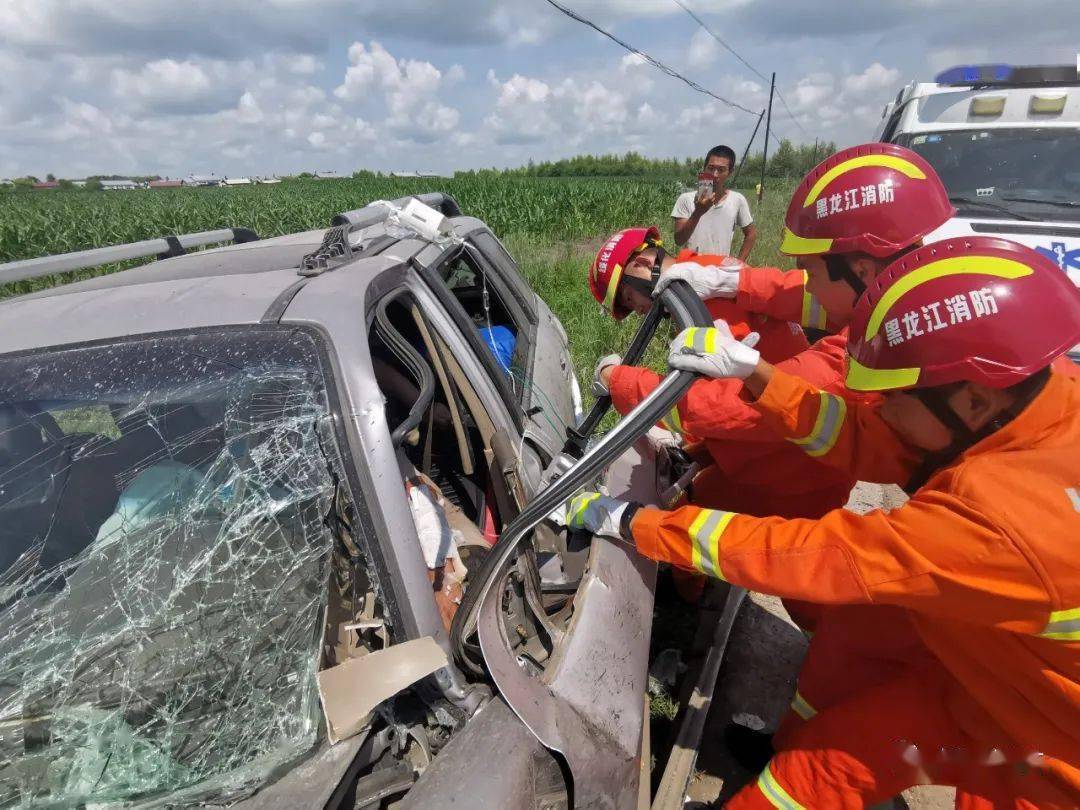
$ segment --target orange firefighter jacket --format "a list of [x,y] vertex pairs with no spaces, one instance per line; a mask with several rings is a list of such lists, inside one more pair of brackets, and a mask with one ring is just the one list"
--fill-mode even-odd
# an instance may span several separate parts
[[[702,483],[715,492],[695,492],[694,501],[703,504],[718,503],[751,514],[817,517],[845,502],[855,479],[843,470],[824,466],[793,443],[784,441],[762,418],[762,414],[741,396],[742,382],[735,380],[697,380],[664,421],[665,427],[702,441],[719,474]],[[706,303],[714,317],[724,317],[738,338],[752,329],[763,335],[758,347],[767,360],[771,346],[766,345],[776,333],[766,333],[752,315],[747,315],[744,307],[757,307],[775,329],[788,330],[788,321],[804,321],[806,312],[824,323],[816,300],[804,293],[804,273],[752,267],[741,273],[738,300],[711,299]],[[829,336],[776,365],[829,391],[844,392],[846,335]],[[649,369],[620,365],[614,369],[609,386],[614,407],[622,414],[628,413],[659,384],[662,377]],[[723,258],[680,254],[679,260],[718,262]]]
[[[783,322],[826,323],[815,298],[805,293],[805,274],[800,271],[784,271],[773,268],[747,268],[741,272],[738,295],[734,303],[723,299],[710,299],[706,303],[714,317],[724,317],[732,327],[733,334],[740,338],[753,329],[763,335],[758,347],[766,361],[827,391],[851,397],[845,386],[847,331],[843,330],[819,340],[809,347],[778,361],[770,359],[771,345],[767,346],[766,336],[745,313],[752,312],[768,316],[772,324],[783,326]],[[724,438],[775,443],[778,436],[762,420],[761,413],[742,398],[742,383],[737,380],[697,380],[665,421],[676,431],[700,438]],[[611,375],[609,389],[614,407],[622,414],[628,413],[659,385],[661,377],[650,369],[616,365]],[[722,257],[693,257],[697,262],[707,259],[719,261]],[[877,396],[854,395],[861,399],[879,401]],[[731,320],[726,316],[734,306],[738,308]]]
[[[807,454],[832,467],[848,472],[858,480],[905,485],[917,469],[923,456],[920,450],[905,443],[880,416],[873,400],[862,402],[830,392],[781,370],[779,365],[776,373],[754,408],[761,416],[763,427],[801,447]],[[1060,357],[1050,366],[1054,374],[1069,377],[1080,377],[1080,366],[1065,357]]]
[[[1080,796],[1080,568],[1077,564],[1080,535],[1080,379],[1052,373],[1044,390],[1007,426],[968,449],[956,462],[936,472],[906,505],[889,513],[877,511],[861,516],[838,508],[819,520],[760,518],[690,506],[671,512],[641,508],[631,526],[638,549],[643,555],[783,597],[829,604],[889,604],[908,609],[921,639],[957,682],[948,709],[964,732],[1019,757],[1042,753],[1049,776]],[[802,405],[803,397],[781,393],[788,381],[778,373],[756,405],[807,436],[817,422],[817,414]],[[1010,739],[988,739],[989,729],[1003,729]]]

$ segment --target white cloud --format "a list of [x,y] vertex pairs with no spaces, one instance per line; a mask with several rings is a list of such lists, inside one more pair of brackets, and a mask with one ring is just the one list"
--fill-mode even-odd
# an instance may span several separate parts
[[861,73],[845,77],[843,85],[845,90],[861,94],[870,91],[876,92],[894,87],[900,78],[900,71],[894,68],[887,68],[878,62],[874,62]]
[[687,55],[687,61],[690,66],[696,68],[703,68],[712,65],[716,60],[720,51],[720,47],[714,38],[704,29],[699,28],[691,38],[690,45]]
[[455,63],[449,68],[444,76],[444,82],[448,85],[460,83],[466,80],[467,76],[466,70],[461,64]]
[[191,61],[178,62],[172,59],[162,59],[145,64],[139,71],[117,70],[113,72],[113,85],[118,96],[128,98],[134,97],[156,104],[167,103],[171,100],[186,102],[208,96],[212,86],[210,78],[201,66]]
[[445,75],[431,62],[413,59],[397,59],[381,44],[374,41],[366,45],[360,42],[353,43],[348,50],[349,64],[342,83],[334,90],[334,96],[344,101],[359,102],[366,100],[374,93],[381,93],[389,114],[386,120],[387,128],[400,137],[425,142],[454,128],[460,120],[460,112],[441,102],[440,94],[445,84],[455,84],[465,79],[464,67],[454,64]]
[[323,63],[310,54],[290,54],[283,57],[283,61],[289,72],[297,75],[308,76],[315,74],[323,69]]
[[264,114],[258,102],[250,91],[246,91],[240,98],[237,111],[239,120],[246,124],[258,124],[264,120]]
[[[585,152],[618,152],[633,148],[651,155],[699,155],[716,141],[743,145],[756,118],[700,95],[543,3],[526,0],[396,0],[391,10],[367,0],[224,0],[178,4],[173,0],[0,0],[0,174],[207,171],[255,174],[322,168],[387,168],[416,166],[417,144],[433,143],[431,169],[515,164]],[[955,63],[994,59],[1022,63],[1072,60],[1080,5],[1031,0],[1026,5],[994,0],[973,16],[969,8],[936,0],[881,0],[873,15],[853,15],[847,2],[821,0],[812,6],[777,0],[693,0],[691,7],[754,65],[769,71],[780,53],[778,86],[801,129],[778,101],[773,114],[774,129],[781,137],[853,143],[870,136],[882,106],[902,83]],[[671,0],[574,0],[574,9],[725,97],[756,111],[767,103],[768,87],[729,56]],[[929,3],[933,4],[933,30],[922,31]],[[1041,16],[1055,20],[1054,27],[1031,24]]]

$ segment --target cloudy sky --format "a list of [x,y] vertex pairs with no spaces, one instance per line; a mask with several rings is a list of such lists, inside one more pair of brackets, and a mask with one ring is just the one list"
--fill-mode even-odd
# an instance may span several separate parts
[[[536,0],[0,0],[0,176],[53,173],[71,178],[93,173],[264,174],[316,170],[439,170],[515,165],[576,154],[637,150],[653,156],[697,155],[718,141],[742,149],[756,118],[696,93]],[[885,101],[912,78],[929,80],[937,70],[960,62],[1071,63],[1076,57],[1080,4],[1072,0],[882,0],[866,5],[843,0],[683,0],[759,71],[777,71],[778,85],[792,113],[777,105],[774,127],[782,137],[855,143],[870,136]],[[706,34],[673,0],[561,0],[714,92],[752,110],[764,107],[769,87]]]

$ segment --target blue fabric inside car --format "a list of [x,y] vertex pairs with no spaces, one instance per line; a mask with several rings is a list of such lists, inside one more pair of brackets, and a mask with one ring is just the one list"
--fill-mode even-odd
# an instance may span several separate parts
[[500,326],[480,327],[479,331],[482,337],[495,356],[501,368],[509,375],[512,360],[516,345],[516,336],[508,327]]

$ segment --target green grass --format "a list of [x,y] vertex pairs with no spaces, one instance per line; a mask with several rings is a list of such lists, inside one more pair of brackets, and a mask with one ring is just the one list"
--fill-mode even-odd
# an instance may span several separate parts
[[[235,226],[248,227],[267,237],[327,226],[335,214],[370,202],[428,191],[444,191],[454,196],[466,213],[484,220],[503,240],[528,279],[565,325],[580,380],[589,380],[597,357],[626,347],[638,320],[633,315],[620,324],[603,316],[585,286],[586,269],[605,237],[618,228],[645,223],[660,225],[667,244],[673,245],[670,211],[681,186],[674,181],[609,178],[529,178],[489,175],[437,180],[366,178],[339,180],[290,180],[277,185],[206,189],[174,189],[121,192],[62,191],[56,192],[0,193],[0,262],[129,242],[165,235]],[[753,264],[788,266],[778,254],[782,218],[793,186],[774,181],[761,205],[747,190],[758,228],[759,240],[750,258]],[[49,277],[0,286],[0,298],[54,285],[58,279]],[[66,276],[68,281],[120,268],[114,266]],[[662,347],[654,346],[650,359],[660,360]]]
[[[668,198],[652,199],[652,207],[641,218],[617,222],[588,236],[577,238],[564,238],[554,234],[537,235],[518,231],[500,235],[530,284],[548,304],[566,328],[579,378],[586,389],[598,358],[611,352],[620,352],[629,342],[638,324],[638,317],[631,315],[621,323],[604,316],[586,287],[586,272],[600,245],[616,228],[636,224],[658,224],[668,245],[674,245],[670,213],[674,200],[673,195]],[[750,192],[746,192],[757,225],[758,240],[749,259],[750,264],[791,268],[792,261],[780,254],[779,247],[784,213],[795,184],[791,183],[783,187],[773,186],[760,205]],[[651,365],[661,361],[664,347],[655,340],[648,358]]]

